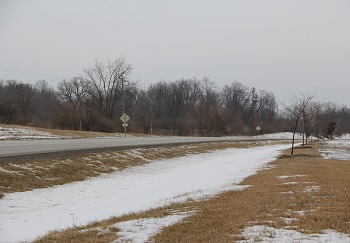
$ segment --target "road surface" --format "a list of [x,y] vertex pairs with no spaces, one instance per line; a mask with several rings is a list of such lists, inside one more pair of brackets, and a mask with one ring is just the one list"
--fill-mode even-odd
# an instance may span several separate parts
[[55,153],[67,151],[87,150],[111,148],[119,148],[136,147],[173,144],[195,143],[202,142],[229,141],[238,141],[261,140],[261,139],[246,137],[146,137],[124,137],[122,138],[100,138],[78,139],[64,139],[42,140],[22,140],[0,141],[0,158],[16,156],[20,156],[38,154],[42,154]]

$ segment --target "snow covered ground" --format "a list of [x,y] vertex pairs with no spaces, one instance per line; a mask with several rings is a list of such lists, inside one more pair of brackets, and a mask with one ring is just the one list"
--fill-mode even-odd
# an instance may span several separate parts
[[[281,139],[292,140],[293,136],[293,133],[291,132],[282,132],[280,133],[264,134],[262,135],[254,136],[255,138],[268,139]],[[296,133],[295,135],[295,139],[302,139],[302,134],[300,133]],[[308,137],[308,141],[317,140],[317,138],[313,136],[309,136],[311,137]]]
[[[289,132],[282,132],[280,133],[266,134],[255,136],[253,136],[257,138],[268,139],[292,139],[293,135],[293,133]],[[296,134],[295,138],[298,139],[303,138],[299,135],[301,134]]]
[[242,236],[243,236],[250,240],[237,241],[243,243],[249,243],[258,242],[262,243],[271,242],[292,242],[315,243],[327,242],[332,243],[349,243],[350,239],[349,235],[343,234],[332,230],[328,230],[324,231],[324,234],[303,234],[299,232],[294,230],[278,229],[272,227],[262,226],[253,226],[244,230]]
[[340,140],[336,140],[328,141],[327,144],[326,148],[320,150],[322,156],[326,159],[333,159],[346,160],[350,160],[350,140],[348,139],[338,139]]
[[53,139],[62,138],[61,136],[53,135],[52,133],[39,131],[35,129],[9,126],[0,126],[0,140],[10,140],[17,139],[15,140],[30,139]]
[[85,224],[92,221],[104,219],[114,216],[155,208],[175,202],[181,202],[190,198],[197,199],[217,194],[225,190],[242,189],[236,185],[245,178],[253,174],[275,158],[283,150],[291,145],[271,145],[246,149],[231,149],[209,153],[165,160],[160,160],[144,166],[134,167],[126,170],[80,182],[77,182],[51,188],[24,192],[7,194],[0,202],[0,238],[2,242],[11,242],[31,240],[51,230],[62,229],[75,225]]

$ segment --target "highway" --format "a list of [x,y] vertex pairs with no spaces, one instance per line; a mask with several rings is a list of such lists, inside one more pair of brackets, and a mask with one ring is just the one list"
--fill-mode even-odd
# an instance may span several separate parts
[[29,155],[38,154],[45,154],[69,151],[86,150],[112,148],[120,148],[137,147],[176,144],[193,143],[207,142],[226,141],[244,141],[263,140],[261,139],[246,137],[125,137],[121,138],[100,138],[78,139],[63,139],[41,140],[20,140],[0,141],[0,158],[8,157]]

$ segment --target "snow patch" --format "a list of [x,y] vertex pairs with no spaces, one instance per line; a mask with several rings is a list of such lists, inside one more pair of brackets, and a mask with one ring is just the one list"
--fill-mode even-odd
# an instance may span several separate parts
[[304,192],[309,193],[317,192],[320,191],[320,187],[318,186],[308,186],[304,191]]
[[[283,132],[281,133],[266,134],[262,135],[255,136],[253,137],[268,139],[288,139],[288,140],[293,138],[293,133],[289,132]],[[302,137],[297,134],[296,134],[295,138],[301,139],[300,138]]]
[[120,238],[113,242],[117,243],[122,242],[128,242],[139,243],[148,242],[150,238],[157,234],[164,228],[172,225],[177,223],[181,221],[185,218],[189,216],[189,214],[184,213],[177,215],[172,215],[161,218],[146,218],[133,220],[122,222],[117,223],[112,226],[113,227],[120,229],[120,230],[117,234]]
[[278,229],[272,227],[262,226],[253,226],[245,229],[242,235],[248,240],[238,241],[242,243],[259,242],[298,242],[311,243],[328,242],[332,242],[345,243],[350,242],[350,235],[337,232],[338,231],[328,230],[324,231],[324,234],[303,234],[299,232],[294,230]]
[[34,129],[25,128],[15,127],[0,126],[0,140],[15,140],[36,139],[53,139],[62,138],[64,137],[53,135],[52,133],[39,131]]
[[326,159],[331,159],[346,160],[350,160],[350,140],[332,140],[327,143],[327,147],[324,149],[320,149],[320,152],[322,156]]
[[285,222],[283,223],[290,224],[295,221],[296,221],[300,220],[296,218],[288,218],[280,217],[281,220]]
[[306,175],[293,175],[289,176],[285,175],[283,176],[277,176],[278,179],[287,179],[292,178],[303,177]]

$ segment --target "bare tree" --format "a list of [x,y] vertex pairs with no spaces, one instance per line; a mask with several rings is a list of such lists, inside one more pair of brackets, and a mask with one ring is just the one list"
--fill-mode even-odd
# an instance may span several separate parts
[[211,81],[207,78],[203,78],[203,79],[200,83],[200,91],[198,99],[194,99],[191,105],[190,119],[191,123],[190,127],[191,127],[194,133],[198,133],[202,136],[216,136],[223,130],[224,126],[223,121],[221,115],[221,106],[220,102],[219,97],[215,83]]
[[311,102],[310,105],[310,110],[308,120],[310,124],[310,129],[314,129],[314,132],[313,132],[318,139],[320,137],[319,130],[320,127],[322,123],[322,104],[318,102]]
[[277,104],[274,93],[268,92],[264,90],[260,90],[258,94],[258,99],[256,111],[260,119],[267,122],[272,123],[275,121],[277,113]]
[[58,96],[62,102],[59,108],[59,114],[56,113],[56,118],[59,118],[59,116],[64,117],[64,119],[58,119],[59,123],[63,126],[62,122],[66,125],[70,123],[69,127],[75,129],[83,130],[83,119],[87,124],[87,116],[88,106],[91,101],[91,90],[90,85],[88,81],[81,77],[75,77],[68,81],[64,80],[58,84]]
[[118,110],[121,110],[121,104],[122,93],[127,91],[126,90],[133,85],[132,84],[129,77],[132,71],[132,65],[125,62],[125,58],[120,57],[114,61],[110,61],[108,60],[106,64],[96,61],[93,67],[89,69],[84,70],[91,88],[93,95],[93,104],[100,114],[112,120],[115,117]]
[[57,88],[59,97],[64,101],[74,104],[78,102],[82,102],[87,99],[87,98],[90,93],[90,89],[89,82],[83,78],[81,77],[74,77],[69,81],[63,80],[63,81],[59,83]]
[[298,124],[298,123],[303,117],[304,121],[307,117],[309,113],[309,108],[311,100],[314,98],[314,95],[300,93],[300,97],[295,97],[294,100],[291,105],[285,105],[283,102],[283,105],[289,114],[292,119],[295,123],[293,132],[292,145],[291,155],[295,154],[294,153],[294,149],[295,135]]
[[244,120],[244,113],[248,106],[249,108],[249,88],[241,83],[235,81],[229,85],[225,85],[220,94],[220,98],[222,105],[223,112],[222,113],[222,117],[226,126],[226,131],[227,129],[230,136],[232,133],[237,134],[244,134],[247,126]]
[[132,114],[133,118],[138,126],[142,128],[143,133],[148,134],[151,132],[150,129],[152,129],[153,123],[152,125],[153,116],[151,100],[150,99],[147,92],[143,90],[139,90],[141,91],[138,91],[136,96],[134,108]]
[[164,118],[164,112],[169,117],[172,123],[172,127],[173,135],[176,135],[178,133],[177,128],[178,130],[179,121],[186,116],[186,112],[188,112],[189,105],[195,100],[197,99],[200,91],[199,85],[197,80],[186,80],[183,79],[168,83],[164,82],[159,82],[155,85],[151,85],[149,89],[150,96],[153,100],[157,100],[154,104],[164,111],[163,116]]
[[238,82],[234,82],[230,85],[225,85],[223,90],[222,93],[222,100],[225,106],[226,107],[232,109],[239,109],[242,113],[249,105],[250,100],[249,97],[249,88],[246,86]]

